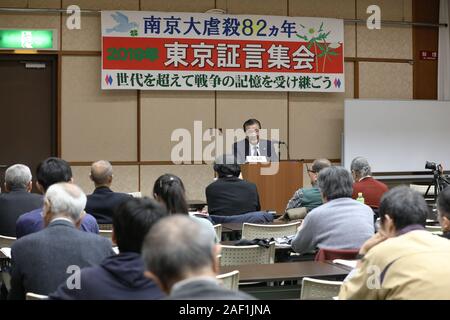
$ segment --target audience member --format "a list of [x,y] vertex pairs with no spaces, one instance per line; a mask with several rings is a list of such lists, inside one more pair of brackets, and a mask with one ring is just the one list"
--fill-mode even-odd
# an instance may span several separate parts
[[241,172],[240,165],[236,163],[235,157],[231,155],[227,155],[218,157],[214,165],[214,169],[217,174],[218,179],[210,184],[206,188],[206,196],[209,215],[228,216],[244,214],[251,212],[255,212],[260,210],[260,203],[257,188],[255,184],[238,178]]
[[70,273],[76,273],[81,268],[98,264],[105,258],[113,254],[111,241],[95,234],[80,231],[75,227],[80,224],[86,202],[86,196],[78,186],[68,183],[57,183],[49,187],[44,197],[44,213],[45,229],[17,240],[12,246],[11,257],[11,289],[9,293],[9,299],[24,299],[27,292],[46,295],[54,291],[59,285],[67,280],[74,289],[78,287],[78,282],[76,278],[70,279]]
[[206,230],[192,220],[179,214],[163,219],[153,226],[145,239],[143,249],[143,255],[147,269],[146,275],[157,283],[163,291],[170,295],[168,299],[175,300],[237,300],[254,299],[243,292],[229,290],[220,285],[216,277],[219,267],[217,256],[220,252],[220,247]]
[[20,215],[38,208],[42,208],[43,204],[43,199],[42,195],[31,193],[32,187],[32,175],[30,170],[27,166],[20,164],[15,164],[7,169],[5,173],[5,193],[0,193],[0,235],[12,237],[16,237],[16,222]]
[[167,211],[155,201],[147,198],[136,199],[132,198],[119,205],[113,216],[113,240],[118,246],[120,253],[107,258],[99,265],[82,269],[80,277],[81,290],[74,290],[68,287],[66,283],[62,283],[54,294],[50,295],[51,299],[101,300],[136,300],[159,299],[165,295],[154,282],[144,276],[144,263],[141,256],[141,250],[145,236],[151,227],[159,220],[167,215]]
[[450,278],[447,273],[450,268],[450,241],[426,231],[424,227],[428,212],[428,207],[422,195],[406,186],[400,186],[388,191],[382,198],[380,206],[381,229],[361,247],[360,252],[361,259],[357,267],[344,283],[339,294],[339,299],[374,299],[381,300],[390,299],[394,300],[415,299],[450,299]]
[[91,169],[90,178],[93,182],[95,186],[95,190],[92,194],[87,196],[87,202],[85,210],[94,216],[99,224],[111,224],[114,210],[122,203],[133,197],[130,194],[114,192],[111,190],[111,186],[113,179],[113,168],[109,161],[101,160],[92,164]]
[[[51,185],[61,182],[67,182],[72,183],[73,181],[71,168],[67,162],[62,159],[51,157],[38,164],[36,177],[37,179],[36,186],[43,195]],[[40,208],[24,214],[20,216],[16,223],[16,234],[17,238],[36,232],[44,228],[43,209]],[[84,231],[95,233],[99,232],[98,224],[93,216],[89,214],[85,214],[82,218],[80,229]]]
[[438,218],[443,231],[443,237],[450,239],[450,188],[448,187],[441,191],[438,197],[437,205],[438,209]]
[[388,191],[388,187],[383,183],[375,179],[371,175],[371,168],[368,162],[365,158],[361,157],[356,157],[351,164],[351,170],[354,181],[352,198],[357,200],[359,192],[360,194],[361,192],[364,199],[364,203],[369,206],[373,209],[378,209],[380,204],[380,200],[383,194]]
[[359,249],[364,242],[372,236],[374,232],[373,213],[371,208],[355,200],[351,199],[352,191],[352,178],[349,172],[343,167],[329,167],[324,169],[319,173],[318,180],[318,185],[321,192],[324,203],[323,205],[314,209],[307,215],[292,242],[292,248],[299,253],[305,253],[310,252],[318,248],[343,249]]
[[[189,215],[188,206],[186,198],[184,184],[180,178],[171,174],[164,174],[157,179],[154,184],[153,191],[154,198],[165,206],[167,210],[170,214],[184,214]],[[191,217],[204,228],[210,231],[210,233],[215,235],[215,231],[211,222],[205,218],[192,215]]]
[[306,215],[309,212],[315,208],[323,204],[323,201],[321,196],[320,191],[317,185],[317,180],[319,172],[323,169],[331,166],[331,162],[327,159],[316,159],[313,163],[311,169],[308,168],[308,175],[310,179],[312,187],[310,188],[301,188],[296,191],[293,196],[289,201],[286,208],[287,215],[284,217],[291,219],[303,219]]

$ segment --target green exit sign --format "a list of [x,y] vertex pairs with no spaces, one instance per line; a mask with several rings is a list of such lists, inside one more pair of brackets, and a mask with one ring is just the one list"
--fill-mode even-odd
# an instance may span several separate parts
[[32,30],[4,29],[0,29],[0,49],[56,49],[55,42],[55,38],[56,30]]

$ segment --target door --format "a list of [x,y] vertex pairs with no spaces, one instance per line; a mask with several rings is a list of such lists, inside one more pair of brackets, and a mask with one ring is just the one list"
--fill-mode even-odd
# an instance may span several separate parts
[[[30,167],[35,182],[36,167],[43,159],[56,154],[56,55],[6,55],[0,54],[0,179],[2,190],[4,185],[4,173],[7,167],[16,163],[21,163]],[[35,186],[32,191],[36,192]]]

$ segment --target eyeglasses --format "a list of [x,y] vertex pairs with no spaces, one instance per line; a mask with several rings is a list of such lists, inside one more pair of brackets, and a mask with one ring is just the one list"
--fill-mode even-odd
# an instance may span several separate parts
[[314,173],[316,173],[316,171],[310,169],[308,165],[309,164],[306,164],[307,172]]

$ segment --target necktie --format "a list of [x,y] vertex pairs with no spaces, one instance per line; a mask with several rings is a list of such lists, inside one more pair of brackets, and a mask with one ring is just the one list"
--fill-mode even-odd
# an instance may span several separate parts
[[253,148],[253,156],[259,156],[258,147],[256,144]]

